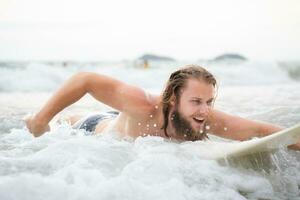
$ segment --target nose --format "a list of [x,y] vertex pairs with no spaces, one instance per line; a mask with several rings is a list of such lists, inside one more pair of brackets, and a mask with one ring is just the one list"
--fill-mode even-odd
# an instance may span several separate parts
[[209,112],[210,107],[206,104],[203,104],[199,106],[199,111],[201,115],[206,116],[210,113]]

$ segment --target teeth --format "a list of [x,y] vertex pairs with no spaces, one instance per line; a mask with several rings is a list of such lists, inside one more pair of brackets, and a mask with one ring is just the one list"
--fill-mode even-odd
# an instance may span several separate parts
[[201,124],[204,120],[204,118],[196,117],[192,118],[198,122],[201,122]]
[[196,120],[204,120],[204,118],[199,117],[195,117]]

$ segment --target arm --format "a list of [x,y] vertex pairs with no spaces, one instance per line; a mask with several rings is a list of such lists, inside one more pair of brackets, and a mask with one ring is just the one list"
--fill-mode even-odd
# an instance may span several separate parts
[[36,115],[26,120],[27,127],[35,136],[39,136],[50,129],[49,128],[48,124],[55,115],[68,106],[76,102],[87,93],[91,94],[96,99],[107,105],[130,115],[138,115],[147,112],[151,107],[151,100],[142,89],[126,84],[122,82],[106,76],[93,73],[88,73],[82,72],[73,76],[54,94]]
[[[279,131],[283,128],[270,124],[251,120],[242,118],[237,116],[230,115],[213,109],[209,119],[209,124],[213,133],[218,136],[230,139],[239,140],[247,140],[253,137],[261,137],[266,136]],[[300,150],[300,141],[299,143],[288,146],[291,149],[296,150]]]
[[209,119],[209,122],[212,132],[217,135],[222,137],[237,140],[247,140],[252,138],[253,137],[262,137],[273,133],[282,130],[282,128],[271,124],[255,121],[228,114],[220,111],[214,110],[213,109]]

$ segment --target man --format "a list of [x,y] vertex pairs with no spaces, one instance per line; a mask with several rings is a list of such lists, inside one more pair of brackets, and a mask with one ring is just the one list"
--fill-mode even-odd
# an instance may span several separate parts
[[[148,94],[138,87],[132,86],[109,77],[93,73],[87,73],[83,72],[75,75],[63,85],[37,114],[26,120],[27,127],[32,134],[36,137],[40,136],[45,132],[50,130],[48,124],[55,115],[68,106],[72,104],[88,93],[101,102],[119,111],[96,115],[81,119],[72,118],[73,127],[83,129],[97,133],[103,133],[113,119],[115,123],[113,126],[120,134],[120,136],[128,136],[135,137],[148,135],[152,135],[181,140],[189,140],[193,141],[207,138],[207,131],[218,136],[238,140],[245,140],[255,137],[262,137],[281,130],[281,128],[270,124],[250,120],[227,114],[212,108],[215,99],[217,82],[213,75],[205,69],[196,65],[189,65],[172,73],[162,94],[158,95]],[[300,149],[299,143],[290,147],[296,149]]]

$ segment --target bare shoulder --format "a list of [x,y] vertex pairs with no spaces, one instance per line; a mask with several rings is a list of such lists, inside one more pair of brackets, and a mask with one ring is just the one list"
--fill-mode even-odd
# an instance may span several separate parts
[[120,96],[124,97],[123,100],[123,107],[122,111],[127,114],[131,116],[138,117],[149,116],[147,115],[154,114],[157,110],[157,109],[159,102],[159,96],[151,93],[141,88],[132,85],[124,84],[121,87],[119,92],[123,95]]

